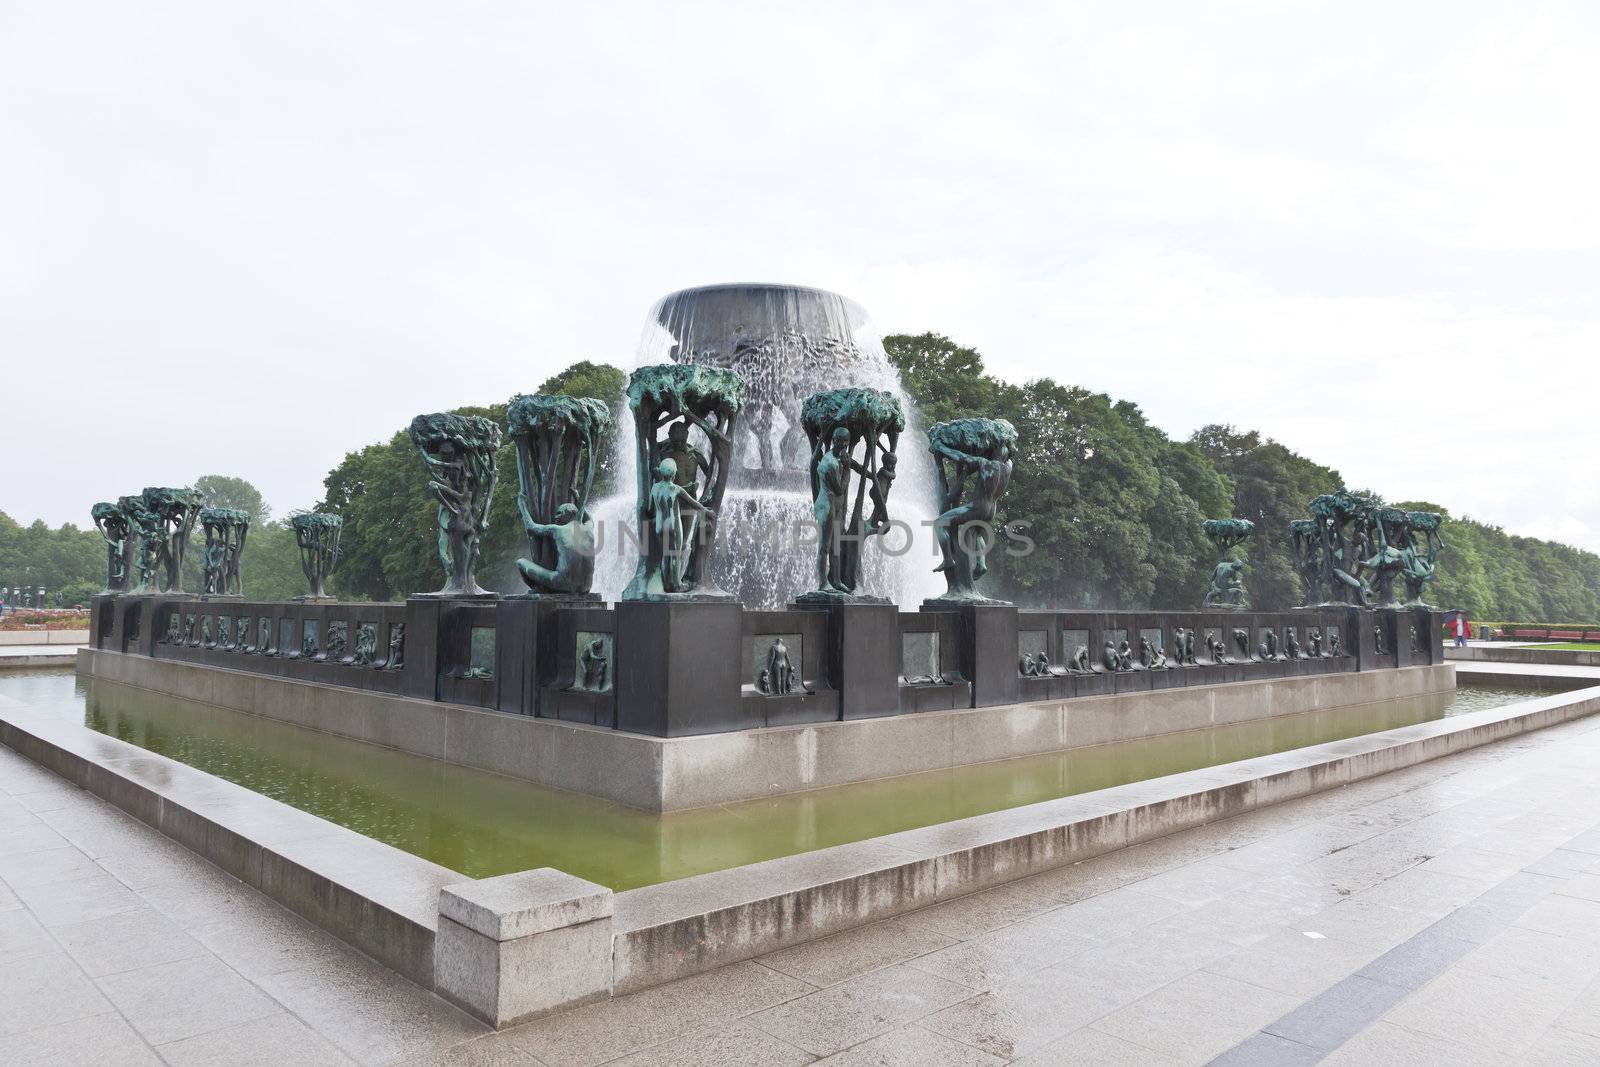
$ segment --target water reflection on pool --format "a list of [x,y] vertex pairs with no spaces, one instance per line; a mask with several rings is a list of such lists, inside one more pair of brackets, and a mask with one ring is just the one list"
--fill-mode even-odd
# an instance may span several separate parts
[[94,679],[80,682],[66,672],[0,675],[0,693],[234,782],[475,878],[549,865],[621,890],[1178,772],[1378,731],[1530,698],[1527,691],[1473,689],[1296,715],[1065,752],[659,815],[231,711]]

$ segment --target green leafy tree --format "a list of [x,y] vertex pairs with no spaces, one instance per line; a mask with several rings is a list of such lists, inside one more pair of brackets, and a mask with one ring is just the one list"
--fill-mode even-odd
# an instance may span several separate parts
[[242,478],[211,474],[197,478],[192,487],[204,493],[206,506],[234,508],[243,511],[250,517],[252,528],[262,526],[270,517],[270,510],[265,503],[261,493],[254,485]]
[[1145,419],[1136,405],[1043,378],[1019,387],[986,375],[981,354],[936,334],[888,336],[883,343],[926,423],[978,415],[1007,418],[1018,428],[1019,442],[1012,485],[1002,503],[1002,522],[1024,523],[1036,549],[1026,556],[997,552],[991,560],[993,587],[1021,604],[1116,607],[1199,602],[1209,546],[1199,528],[1209,507],[1224,509],[1232,488],[1198,448],[1175,444]]
[[1249,564],[1246,580],[1252,603],[1261,607],[1282,607],[1302,603],[1304,594],[1294,564],[1287,523],[1306,516],[1307,503],[1317,495],[1345,488],[1338,471],[1321,466],[1255,431],[1241,431],[1227,425],[1208,425],[1195,432],[1190,441],[1234,486],[1232,516],[1251,520],[1257,527],[1243,547]]

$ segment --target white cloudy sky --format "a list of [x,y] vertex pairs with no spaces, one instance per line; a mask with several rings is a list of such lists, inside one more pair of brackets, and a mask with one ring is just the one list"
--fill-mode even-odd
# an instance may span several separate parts
[[994,370],[1013,379],[1047,375],[1131,399],[1174,436],[1213,421],[1256,427],[1392,498],[1427,498],[1511,529],[1600,549],[1596,408],[1600,400],[1600,5],[1589,2],[848,3],[102,3],[0,0],[0,436],[0,509],[18,518],[85,522],[91,501],[215,471],[252,479],[279,513],[315,502],[328,467],[422,411],[507,398],[579,357],[629,364],[650,302],[672,288],[729,280],[789,281],[841,290],[869,307],[884,332],[937,330],[982,349]]

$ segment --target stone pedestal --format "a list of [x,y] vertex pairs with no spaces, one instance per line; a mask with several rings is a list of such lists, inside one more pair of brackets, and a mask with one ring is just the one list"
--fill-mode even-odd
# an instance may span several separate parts
[[1427,656],[1426,663],[1435,664],[1444,663],[1444,614],[1426,606],[1411,609],[1415,614],[1419,633],[1425,635],[1423,647]]
[[901,659],[897,608],[893,604],[815,599],[796,601],[791,607],[795,610],[827,611],[829,615],[827,666],[829,682],[839,693],[840,719],[857,719],[891,715],[900,713],[899,678]]
[[613,891],[550,867],[445,887],[440,891],[438,928],[434,946],[434,987],[441,996],[497,1029],[551,1012],[611,995]]
[[496,607],[496,675],[498,680],[497,707],[501,711],[531,715],[551,713],[540,706],[542,689],[553,682],[558,660],[556,613],[563,607],[601,607],[603,601],[597,596],[567,596],[530,594],[502,599]]
[[659,736],[678,736],[749,728],[764,725],[743,713],[741,698],[741,668],[736,651],[742,646],[742,608],[737,602],[620,601],[616,606],[616,682],[617,728]]
[[411,597],[406,600],[404,621],[405,629],[402,693],[407,696],[427,700],[438,700],[439,634],[441,608],[444,602],[435,598]]
[[972,685],[972,706],[977,707],[1016,703],[1019,698],[1020,687],[1018,671],[1018,615],[1015,605],[995,603],[964,604],[959,602],[945,602],[934,599],[923,602],[923,611],[952,611],[960,616],[960,672]]

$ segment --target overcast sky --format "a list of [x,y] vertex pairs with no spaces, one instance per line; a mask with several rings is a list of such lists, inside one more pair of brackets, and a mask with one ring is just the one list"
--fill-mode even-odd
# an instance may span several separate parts
[[670,289],[723,281],[782,281],[837,289],[867,306],[883,332],[936,330],[982,350],[995,373],[1017,380],[1046,375],[1132,400],[1174,437],[1214,421],[1256,428],[1392,499],[1424,498],[1508,528],[1600,550],[1600,297],[1600,4],[1477,3],[824,3],[106,3],[0,1],[0,511],[86,526],[92,501],[214,472],[249,478],[278,514],[314,503],[341,455],[400,429],[414,413],[507,399],[580,357],[630,366],[649,304]]

